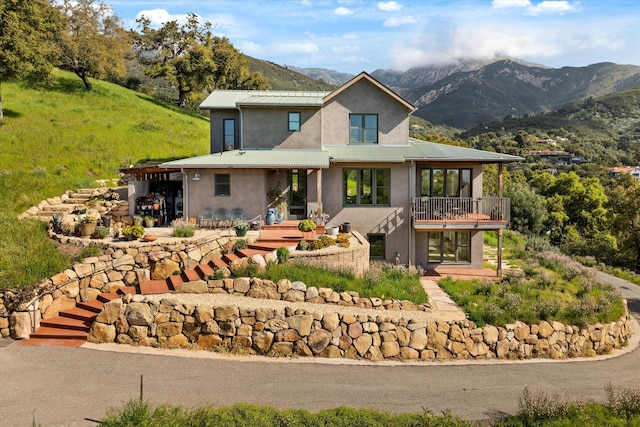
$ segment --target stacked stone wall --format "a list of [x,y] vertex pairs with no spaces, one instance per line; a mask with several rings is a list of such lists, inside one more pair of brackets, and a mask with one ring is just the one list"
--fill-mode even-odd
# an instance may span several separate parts
[[291,255],[290,261],[294,263],[303,263],[307,265],[313,265],[337,271],[349,271],[359,277],[368,271],[369,267],[369,254],[370,246],[367,240],[363,236],[356,232],[352,232],[351,234],[354,241],[350,248],[334,247],[330,247],[326,248],[321,251],[294,251]]
[[[216,306],[211,304],[186,302],[178,297],[155,300],[137,295],[108,303],[91,328],[90,341],[97,343],[116,343],[166,348],[187,348],[282,357],[289,356],[364,359],[372,361],[393,360],[520,359],[537,357],[559,359],[608,353],[611,349],[623,347],[630,335],[628,314],[615,322],[581,328],[560,323],[543,321],[533,326],[518,322],[502,327],[487,326],[480,328],[470,321],[422,321],[415,318],[392,316],[387,310],[369,314],[334,311],[297,309],[293,306],[283,308],[257,307],[244,307],[240,304]],[[232,280],[232,287],[260,286],[293,288],[293,284],[285,280],[276,284],[245,278]],[[319,293],[309,288],[304,293]]]

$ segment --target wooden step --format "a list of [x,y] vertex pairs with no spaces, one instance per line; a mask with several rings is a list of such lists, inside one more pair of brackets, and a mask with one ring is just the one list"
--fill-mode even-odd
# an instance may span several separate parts
[[136,287],[132,286],[126,286],[118,289],[117,293],[120,295],[134,295],[138,293]]
[[227,253],[229,254],[224,254],[222,258],[225,261],[229,264],[230,264],[235,260],[239,259],[240,257],[234,253]]
[[86,321],[92,321],[96,318],[98,313],[79,307],[74,308],[65,310],[60,312],[58,316],[64,317]]
[[[59,316],[51,318],[40,321],[41,328],[52,328],[66,330],[80,331],[89,332],[91,321],[81,320],[73,318]],[[40,328],[36,331],[37,333]]]
[[77,302],[76,307],[82,308],[91,311],[98,313],[99,313],[103,310],[104,302],[96,299],[97,300],[92,300],[85,302]]
[[210,266],[207,264],[198,264],[195,269],[197,271],[201,278],[206,278],[214,274],[214,269]]
[[237,250],[236,252],[239,256],[244,257],[250,257],[254,255],[261,255],[263,256],[272,252],[273,252],[273,250],[263,249],[250,247],[246,249]]
[[217,269],[222,268],[228,268],[229,266],[228,262],[227,264],[223,259],[215,259],[210,262],[215,266],[213,267]]
[[198,272],[194,269],[187,269],[182,272],[182,275],[185,282],[201,280],[202,278]]
[[39,327],[35,333],[31,334],[30,338],[37,338],[41,339],[45,338],[50,339],[60,339],[87,340],[88,338],[88,332],[82,331],[73,330],[56,328],[48,327]]
[[139,283],[140,294],[144,295],[155,294],[167,293],[171,292],[169,285],[166,280],[162,279],[153,280],[143,281]]
[[167,281],[168,285],[171,290],[175,290],[179,288],[185,281],[181,274],[176,274],[171,276],[167,279]]
[[122,296],[119,293],[115,292],[111,293],[102,293],[97,296],[97,299],[105,303],[110,301],[113,300],[118,299]]

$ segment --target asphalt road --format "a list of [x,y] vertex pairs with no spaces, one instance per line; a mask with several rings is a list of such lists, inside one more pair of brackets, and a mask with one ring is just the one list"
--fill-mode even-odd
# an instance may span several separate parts
[[[144,399],[157,403],[164,402],[192,406],[205,404],[224,405],[246,402],[283,408],[305,408],[312,411],[344,405],[353,407],[374,408],[395,413],[429,411],[436,414],[446,411],[470,420],[484,420],[518,411],[518,398],[525,386],[558,394],[568,399],[605,399],[604,386],[609,382],[617,386],[636,387],[640,384],[640,350],[635,349],[617,357],[558,362],[552,361],[391,364],[346,363],[327,360],[309,362],[303,359],[281,360],[258,358],[233,358],[204,352],[182,351],[163,351],[135,348],[129,349],[148,353],[109,351],[123,346],[100,346],[96,348],[28,347],[6,340],[0,340],[0,426],[25,426],[35,424],[45,426],[95,426],[110,408],[119,407],[125,402],[139,397],[142,377]],[[636,318],[640,318],[640,287],[609,276],[610,281],[621,290]]]

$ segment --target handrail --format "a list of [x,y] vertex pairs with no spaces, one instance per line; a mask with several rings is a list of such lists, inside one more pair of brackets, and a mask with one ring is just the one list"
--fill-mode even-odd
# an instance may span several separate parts
[[510,198],[492,196],[475,198],[469,197],[419,197],[413,198],[411,207],[414,221],[432,221],[445,222],[454,220],[459,221],[465,221],[478,223],[495,222],[509,222],[510,218]]

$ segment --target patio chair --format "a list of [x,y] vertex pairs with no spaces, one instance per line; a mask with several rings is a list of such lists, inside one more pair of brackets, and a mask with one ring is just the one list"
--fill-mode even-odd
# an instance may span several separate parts
[[220,208],[216,211],[215,216],[216,225],[219,227],[226,228],[228,225],[230,217],[229,216],[228,210],[225,208]]
[[207,227],[211,229],[212,227],[213,229],[214,223],[216,218],[214,213],[214,209],[210,207],[205,207],[200,215],[200,225],[202,228]]
[[244,214],[242,208],[234,208],[231,212],[230,218],[232,223],[231,225],[233,226],[238,222],[244,220]]

